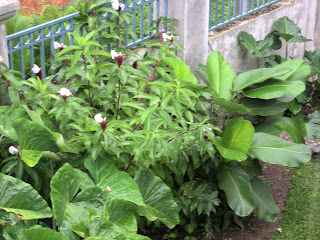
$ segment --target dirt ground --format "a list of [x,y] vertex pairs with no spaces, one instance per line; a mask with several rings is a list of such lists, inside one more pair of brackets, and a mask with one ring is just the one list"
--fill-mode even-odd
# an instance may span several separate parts
[[26,14],[30,14],[34,11],[38,13],[40,12],[43,6],[53,4],[57,6],[65,6],[71,2],[73,0],[19,0],[20,6],[20,8],[24,10]]
[[277,204],[280,210],[280,215],[277,221],[271,223],[265,222],[261,220],[254,216],[253,222],[246,224],[243,232],[239,227],[234,227],[230,228],[215,236],[214,240],[267,240],[271,238],[272,234],[276,231],[284,209],[285,199],[289,191],[291,171],[290,168],[266,163],[262,163],[263,173],[262,180],[264,180],[269,187],[274,200]]

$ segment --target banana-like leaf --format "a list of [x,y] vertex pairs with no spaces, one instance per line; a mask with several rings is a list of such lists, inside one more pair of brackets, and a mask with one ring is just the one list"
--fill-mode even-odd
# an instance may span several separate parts
[[295,97],[302,93],[305,89],[305,84],[301,81],[283,81],[275,79],[269,79],[271,80],[264,81],[264,82],[257,85],[255,85],[245,89],[243,91],[246,96],[251,98],[268,99],[272,99],[281,97],[287,94]]
[[215,98],[214,101],[215,104],[219,106],[225,110],[230,114],[237,113],[244,114],[246,114],[252,111],[241,104],[230,102],[223,98]]
[[288,108],[286,103],[280,102],[279,102],[275,100],[263,100],[257,99],[244,98],[240,99],[239,104],[241,104],[247,108],[250,109],[249,115],[253,115],[264,116],[273,115],[278,113],[282,113]]
[[31,185],[13,177],[4,174],[0,174],[0,208],[8,212],[12,212],[22,217],[22,219],[33,219],[50,218],[52,215],[51,209],[49,208],[47,203],[35,189],[33,189]]
[[279,213],[279,209],[275,202],[273,200],[268,188],[259,178],[255,177],[251,180],[251,195],[253,203],[254,210],[253,210],[256,215],[262,220],[267,222],[271,222],[275,221],[278,217]]
[[299,81],[306,82],[311,73],[311,69],[310,65],[303,60],[301,59],[291,59],[293,60],[288,60],[274,67],[276,69],[291,68],[292,70],[286,74],[285,74],[282,76],[277,77],[277,79],[287,81]]
[[23,231],[24,234],[28,240],[66,240],[66,237],[62,234],[48,228],[40,228],[38,229],[28,229]]
[[227,125],[225,129],[223,137],[224,143],[227,148],[231,148],[240,149],[244,151],[245,153],[249,148],[255,131],[253,126],[250,122],[245,120],[241,117],[237,117],[239,118],[232,119]]
[[247,153],[250,156],[272,164],[277,164],[285,166],[294,167],[298,166],[307,162],[311,159],[311,151],[307,145],[303,144],[292,145],[281,139],[277,137],[270,135],[266,133],[259,132],[254,135],[251,147]]
[[217,51],[213,51],[209,56],[207,61],[206,68],[209,82],[211,90],[212,90],[216,98],[223,98],[229,101],[232,97],[232,84],[235,77],[233,70],[226,60],[225,61],[222,55]]
[[156,176],[149,170],[143,169],[136,172],[135,179],[141,192],[145,204],[144,206],[140,206],[138,212],[141,216],[145,216],[148,220],[153,221],[157,219],[163,223],[169,228],[171,229],[179,223],[179,209],[176,203],[173,199],[172,195],[171,190],[160,178]]
[[[307,132],[305,123],[304,122],[304,118],[302,114],[300,116],[300,114],[291,118],[278,116],[271,116],[266,118],[264,122],[265,122],[265,128],[267,124],[270,125],[270,128],[275,127],[275,126],[280,128],[286,132],[292,140],[296,143],[305,143],[304,137],[307,136]],[[260,130],[262,130],[261,127]]]
[[217,175],[219,183],[219,188],[225,192],[227,199],[228,204],[233,211],[239,216],[248,216],[253,210],[253,205],[251,197],[251,186],[249,177],[245,171],[244,171],[239,163],[235,162],[231,162],[224,165],[218,170]]
[[292,70],[289,68],[276,69],[274,68],[259,68],[261,69],[256,69],[245,72],[238,75],[236,77],[234,80],[233,91],[237,92],[252,85],[257,84],[263,82],[268,79],[275,78],[276,78],[290,72]]
[[241,162],[246,160],[248,156],[246,154],[242,149],[236,148],[228,148],[225,146],[223,138],[219,137],[215,137],[213,142],[215,146],[223,158],[224,158],[228,161],[229,160],[237,160],[235,161]]
[[110,156],[104,157],[99,155],[94,162],[90,156],[88,156],[85,161],[85,165],[97,186],[101,188],[103,191],[107,192],[107,188],[108,186],[111,190],[107,196],[111,199],[121,199],[126,200],[140,206],[144,205],[142,197],[136,182],[125,172],[119,171],[114,164]]
[[14,120],[22,118],[29,119],[29,118],[25,111],[24,112],[21,108],[17,108],[9,106],[0,106],[0,134],[5,136],[13,140],[13,141],[17,141],[17,137],[13,128],[13,124]]
[[22,150],[20,152],[21,159],[29,166],[32,167],[36,165],[42,156],[44,152],[48,151],[53,152],[58,152],[59,150],[54,137],[50,131],[45,127],[39,124],[30,121],[26,119],[19,119],[14,122],[13,127],[15,130],[18,141]]

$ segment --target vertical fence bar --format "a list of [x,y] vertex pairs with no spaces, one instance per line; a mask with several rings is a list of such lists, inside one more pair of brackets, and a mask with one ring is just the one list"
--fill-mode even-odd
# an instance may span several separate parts
[[240,0],[240,5],[239,10],[240,8],[239,15],[241,15],[243,14],[243,0]]
[[225,22],[224,21],[224,17],[225,5],[225,0],[222,0],[221,13],[221,23]]
[[[153,12],[152,8],[152,4],[151,1],[148,5],[148,29],[151,25],[152,19],[152,12]],[[149,30],[148,35],[149,36],[151,36],[151,32]]]
[[234,5],[233,14],[233,18],[235,18],[238,14],[239,10],[238,12],[239,3],[238,5],[238,0],[234,0]]
[[231,14],[231,0],[228,0],[228,14],[227,19],[230,20]]
[[22,74],[22,80],[26,79],[25,78],[24,74],[25,76],[24,62],[24,56],[23,49],[24,51],[23,44],[23,37],[21,36],[20,38],[19,36],[18,45],[20,47],[19,54],[20,67],[20,71]]
[[[35,64],[34,51],[34,33],[30,33],[29,35],[29,39],[31,44],[30,49],[30,69],[32,69],[34,64]],[[35,74],[32,70],[31,72],[31,76],[34,77],[35,77]]]
[[143,39],[144,33],[143,35],[144,29],[144,5],[141,5],[140,8],[140,39]]
[[[136,32],[136,22],[134,17],[132,20],[132,31],[135,32]],[[136,8],[133,8],[132,13],[133,16],[136,17]],[[136,0],[132,0],[132,6],[135,6],[136,4]],[[135,40],[133,36],[132,39],[133,44],[136,40],[136,38]]]
[[216,0],[215,3],[215,24],[213,25],[217,26],[218,24],[218,20],[219,6],[219,0]]
[[45,79],[46,78],[46,74],[45,59],[44,40],[43,42],[44,34],[44,29],[41,29],[40,32],[39,38],[41,42],[40,43],[40,59],[41,57],[40,63],[41,61],[41,65],[40,68],[41,66],[42,79]]
[[212,16],[213,18],[212,13],[212,0],[210,0],[209,3],[209,30],[212,26]]
[[13,60],[12,45],[12,40],[9,40],[7,46],[8,44],[9,56],[8,54],[9,60],[8,58],[9,62],[9,68],[11,69],[15,68],[13,66]]
[[256,7],[259,8],[260,6],[260,0],[257,0],[257,2]]

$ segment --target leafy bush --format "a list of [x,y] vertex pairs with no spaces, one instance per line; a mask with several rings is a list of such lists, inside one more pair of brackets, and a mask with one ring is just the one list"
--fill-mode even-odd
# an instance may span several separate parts
[[[61,239],[149,239],[136,233],[139,226],[146,226],[153,220],[158,227],[160,222],[171,229],[180,223],[188,234],[207,223],[206,230],[211,231],[210,226],[227,226],[231,217],[240,224],[237,216],[247,216],[253,212],[264,221],[275,221],[279,211],[264,183],[256,175],[262,172],[258,159],[266,162],[288,166],[298,166],[310,160],[310,150],[303,144],[304,124],[302,117],[281,117],[288,106],[277,99],[289,95],[295,97],[303,91],[305,83],[296,68],[290,68],[285,64],[266,69],[255,69],[235,76],[233,70],[218,52],[210,53],[206,66],[200,65],[197,72],[209,86],[200,86],[192,72],[173,52],[181,48],[171,35],[155,33],[154,38],[145,44],[146,54],[124,49],[122,44],[124,35],[133,33],[122,26],[125,22],[129,23],[130,15],[111,8],[99,7],[101,1],[91,4],[85,2],[81,4],[79,22],[73,34],[75,45],[57,51],[55,69],[59,73],[43,82],[39,77],[20,82],[10,70],[1,71],[1,77],[8,85],[10,99],[13,106],[0,106],[0,121],[2,168],[1,187],[1,201],[3,234],[5,239],[42,239],[46,238]],[[271,93],[264,91],[261,85],[280,81],[285,84],[297,84],[297,91],[289,92],[285,87]],[[298,145],[291,145],[273,135],[273,129],[286,131]],[[161,18],[152,22],[152,26],[145,31],[157,31],[157,25],[175,30],[168,19]],[[110,21],[97,25],[99,13],[110,13]],[[114,50],[109,53],[105,44],[111,44]],[[269,117],[276,120],[261,123]],[[80,27],[84,33],[83,37],[78,34]],[[15,148],[10,148],[11,157],[7,151],[11,144]],[[96,7],[92,14],[87,11]],[[97,42],[100,37],[103,44]],[[23,192],[28,194],[21,198]]]

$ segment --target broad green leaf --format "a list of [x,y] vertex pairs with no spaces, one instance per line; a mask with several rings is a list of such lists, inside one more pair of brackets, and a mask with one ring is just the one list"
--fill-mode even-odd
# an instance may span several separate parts
[[212,90],[216,98],[223,98],[229,101],[232,97],[232,84],[235,77],[233,70],[229,64],[225,61],[221,54],[217,51],[213,51],[209,56],[207,62],[206,67],[208,78],[209,83]]
[[312,39],[308,39],[302,36],[296,36],[292,38],[288,41],[288,43],[297,42],[307,42],[312,41]]
[[135,180],[137,183],[143,198],[145,204],[144,206],[140,206],[138,211],[139,215],[145,216],[149,221],[153,221],[157,219],[163,223],[169,228],[171,229],[179,223],[179,209],[176,203],[173,199],[172,195],[171,190],[160,178],[156,176],[149,170],[144,169],[137,172],[136,171]]
[[282,76],[278,76],[277,79],[281,80],[290,81],[299,81],[306,82],[311,73],[311,69],[310,65],[303,60],[301,59],[290,59],[292,60],[288,60],[274,67],[276,69],[291,68],[292,70]]
[[37,229],[28,229],[23,231],[24,234],[28,240],[66,240],[66,237],[62,234],[51,229],[47,228],[41,228]]
[[305,89],[305,84],[301,81],[283,81],[275,79],[269,79],[271,80],[264,81],[264,82],[245,89],[243,91],[246,96],[251,98],[270,99],[281,97],[287,94],[293,96],[297,96],[302,93]]
[[101,188],[107,192],[107,187],[112,188],[108,195],[110,199],[121,199],[129,201],[139,206],[144,205],[142,197],[138,187],[135,181],[126,173],[118,170],[114,164],[112,158],[109,156],[106,157],[102,156],[98,156],[94,162],[90,156],[88,156],[85,161],[85,165],[97,186]]
[[271,38],[267,38],[263,40],[257,41],[254,38],[251,34],[241,31],[238,36],[240,43],[248,49],[253,51],[253,55],[259,57],[266,57],[271,55],[272,54],[271,49],[272,44],[273,46],[273,41]]
[[265,118],[265,122],[278,127],[285,131],[289,136],[295,143],[305,143],[304,138],[307,134],[306,126],[304,122],[304,118],[302,114],[289,118],[290,117],[272,116]]
[[164,62],[172,68],[173,68],[177,78],[178,79],[181,81],[189,82],[195,85],[199,85],[198,81],[190,69],[180,58],[176,57],[174,59],[170,57],[167,57],[163,59]]
[[242,168],[239,163],[233,162],[224,165],[217,171],[217,175],[219,184],[219,188],[225,192],[227,199],[228,204],[233,211],[239,216],[248,216],[253,210],[253,206],[251,196],[251,188],[249,176],[246,173]]
[[308,162],[311,158],[311,151],[308,146],[304,144],[300,144],[292,145],[281,139],[277,137],[265,133],[260,132],[255,134],[253,139],[252,144],[247,154],[252,157],[260,159],[262,161],[267,162],[273,164],[277,164],[285,166],[295,167]]
[[275,100],[263,100],[257,99],[244,98],[240,99],[239,104],[241,104],[252,111],[247,114],[251,115],[255,115],[264,116],[273,115],[278,113],[282,113],[288,108],[286,103],[279,102]]
[[70,164],[67,163],[57,171],[51,180],[51,185],[50,183],[51,190],[50,194],[54,215],[56,219],[56,225],[61,226],[66,214],[67,208],[71,201],[79,190],[80,185],[77,172],[73,168]]
[[[288,102],[288,107],[291,112],[295,115],[299,113],[300,112],[302,108],[302,104],[300,103],[298,103],[297,99],[292,100],[294,101]],[[301,95],[302,94],[298,95],[301,96]]]
[[320,138],[320,112],[318,111],[317,111],[313,113],[308,115],[308,121],[306,123],[307,133],[308,137],[316,138],[314,139]]
[[314,54],[310,60],[311,62],[311,71],[310,76],[312,76],[316,74],[319,74],[320,72],[320,50],[317,50]]
[[223,137],[224,143],[224,144],[227,148],[236,149],[240,149],[244,151],[245,153],[249,148],[255,131],[253,126],[250,122],[245,120],[241,117],[237,117],[239,118],[232,119],[227,125],[225,129]]
[[202,64],[198,64],[198,65],[196,69],[196,73],[201,79],[201,81],[202,79],[204,83],[209,86],[209,84],[208,75],[206,71],[206,66]]
[[22,219],[33,219],[50,218],[52,215],[51,209],[49,208],[47,203],[35,189],[33,189],[31,185],[13,177],[5,175],[0,173],[0,208],[8,212],[12,212],[22,217]]
[[14,120],[21,118],[29,119],[28,114],[20,108],[17,108],[9,106],[0,106],[0,134],[5,136],[13,140],[13,141],[17,141],[17,137],[13,128],[13,124]]
[[252,85],[262,82],[263,82],[268,79],[275,78],[276,78],[285,74],[291,71],[291,69],[289,68],[276,69],[274,68],[259,68],[261,69],[256,69],[245,72],[238,75],[236,77],[234,80],[233,91],[237,92]]
[[59,150],[54,137],[50,131],[45,127],[39,124],[30,121],[26,119],[19,119],[14,122],[13,126],[15,130],[17,138],[21,148],[21,158],[28,166],[32,167],[36,165],[45,151],[58,152]]
[[230,114],[238,113],[243,114],[245,114],[250,112],[252,111],[241,104],[230,102],[223,98],[215,98],[214,101],[215,104],[219,106],[225,110]]
[[228,160],[235,160],[240,162],[246,160],[248,156],[246,154],[242,149],[236,148],[228,148],[225,146],[223,138],[219,137],[215,137],[213,142],[215,146],[223,158],[227,159]]
[[273,25],[274,30],[276,30],[278,34],[282,37],[287,41],[288,41],[295,36],[300,36],[301,30],[295,23],[286,16],[284,16],[276,21]]
[[109,218],[110,221],[113,222],[117,225],[125,232],[132,233],[136,233],[138,229],[137,224],[136,216],[135,215],[137,208],[137,206],[125,200],[114,199],[107,202],[107,206]]
[[279,209],[275,202],[273,200],[268,188],[259,178],[255,177],[251,180],[251,195],[254,209],[253,210],[256,215],[262,220],[267,222],[271,222],[275,221],[278,217],[279,213]]

